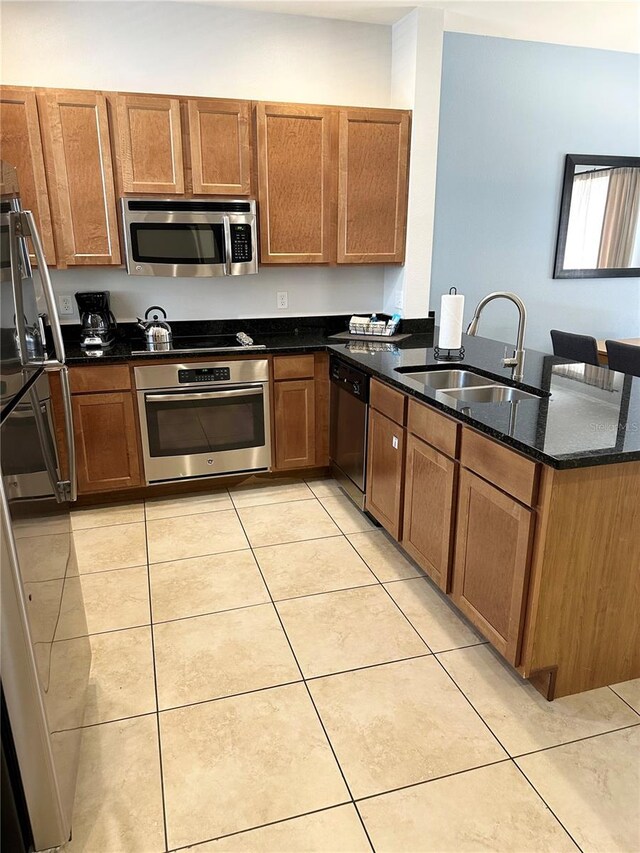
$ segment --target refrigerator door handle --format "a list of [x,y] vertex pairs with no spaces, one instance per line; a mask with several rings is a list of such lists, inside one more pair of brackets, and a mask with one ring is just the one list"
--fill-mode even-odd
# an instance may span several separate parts
[[64,481],[59,480],[57,460],[52,452],[51,442],[56,440],[51,433],[46,417],[47,407],[39,398],[36,388],[32,387],[29,392],[34,419],[40,442],[44,464],[53,489],[55,498],[59,504],[69,500],[68,491]]
[[61,499],[73,502],[77,500],[77,470],[74,437],[72,402],[67,366],[53,361],[46,361],[45,366],[46,372],[59,372],[64,416],[64,426],[68,465],[68,480],[58,480],[56,492],[59,491],[65,496]]
[[[20,212],[9,212],[9,237],[10,263],[15,315],[15,326],[21,366],[29,366],[29,361],[26,337],[26,329],[24,323],[24,308],[22,294],[21,265],[23,261],[22,257],[25,249],[25,244],[21,234]],[[21,253],[21,243],[23,251]]]
[[22,228],[23,235],[31,238],[37,263],[37,267],[47,308],[54,346],[55,358],[60,364],[64,364],[66,359],[65,350],[51,280],[39,234],[31,211],[24,211],[19,214]]

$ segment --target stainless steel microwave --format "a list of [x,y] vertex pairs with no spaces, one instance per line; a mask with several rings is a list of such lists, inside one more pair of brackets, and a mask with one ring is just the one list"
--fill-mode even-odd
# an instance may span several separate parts
[[204,277],[258,273],[256,225],[256,205],[254,200],[217,198],[200,200],[121,198],[127,272],[131,275],[186,277]]

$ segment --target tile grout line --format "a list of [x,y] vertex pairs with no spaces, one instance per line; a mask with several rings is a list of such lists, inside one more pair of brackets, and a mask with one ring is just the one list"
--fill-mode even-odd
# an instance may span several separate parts
[[333,805],[309,811],[266,823],[252,826],[248,828],[216,836],[186,845],[170,849],[170,853],[178,853],[185,850],[197,852],[197,848],[205,844],[241,835],[254,831],[295,820],[299,818],[322,813],[346,806],[351,805],[351,801],[347,800]]
[[153,674],[156,709],[155,713],[158,749],[160,782],[163,822],[164,844],[165,851],[168,851],[168,837],[164,774],[161,737],[160,728],[160,719],[155,649],[155,642],[153,626],[152,593],[151,595],[151,577],[149,559],[149,550],[148,533],[146,517],[146,504],[145,506],[145,544],[147,556],[147,586],[150,628]]
[[371,849],[375,853],[375,849],[366,826],[355,801],[354,797],[327,731],[311,692],[284,624],[255,554],[239,513],[238,518],[251,549],[255,561],[271,600],[272,605],[301,676],[306,691],[317,717],[344,783],[347,792],[357,814]]
[[[443,670],[463,696],[473,710],[506,754],[512,765],[516,767],[519,772],[523,772],[515,760],[515,756],[512,756],[481,714],[444,665],[439,659],[438,655],[434,655],[436,660]],[[540,793],[530,782],[527,777],[527,779],[532,789],[537,795],[545,806],[553,816],[557,822],[574,844],[576,843],[571,834],[562,822],[550,808]],[[582,849],[576,844],[577,850]]]
[[356,547],[349,540],[345,535],[345,537],[355,552],[363,561],[367,567],[378,580],[380,586],[392,602],[427,649],[429,654],[433,654],[433,652],[422,636],[401,608],[376,574],[373,569],[362,555],[358,551]]
[[613,686],[607,685],[610,690],[620,699],[633,711],[640,717],[640,712],[626,700],[615,690]]
[[525,780],[526,782],[540,799],[544,805],[570,839],[575,845],[577,850],[582,852],[583,848],[581,848],[567,828],[549,805],[538,789],[533,784],[521,767],[512,758],[512,762],[515,766],[517,770]]

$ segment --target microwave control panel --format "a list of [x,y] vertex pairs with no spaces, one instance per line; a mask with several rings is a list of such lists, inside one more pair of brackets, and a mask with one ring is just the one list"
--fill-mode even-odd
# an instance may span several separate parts
[[178,371],[178,379],[179,383],[209,382],[230,380],[230,367],[211,367],[209,368],[187,369],[182,369]]
[[232,223],[230,225],[231,251],[231,263],[243,263],[252,261],[252,241],[251,236],[252,230],[250,224]]

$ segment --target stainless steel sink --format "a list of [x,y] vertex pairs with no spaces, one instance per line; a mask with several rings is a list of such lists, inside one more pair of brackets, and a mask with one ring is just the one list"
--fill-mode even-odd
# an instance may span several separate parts
[[443,389],[444,393],[461,401],[471,403],[491,403],[510,402],[524,400],[540,400],[539,396],[513,387],[502,385],[485,385],[478,387],[456,388]]
[[491,380],[486,377],[480,376],[470,371],[462,369],[440,370],[429,370],[419,369],[413,370],[397,369],[403,374],[434,389],[441,390],[441,389],[464,388],[471,386],[485,386],[491,383]]

